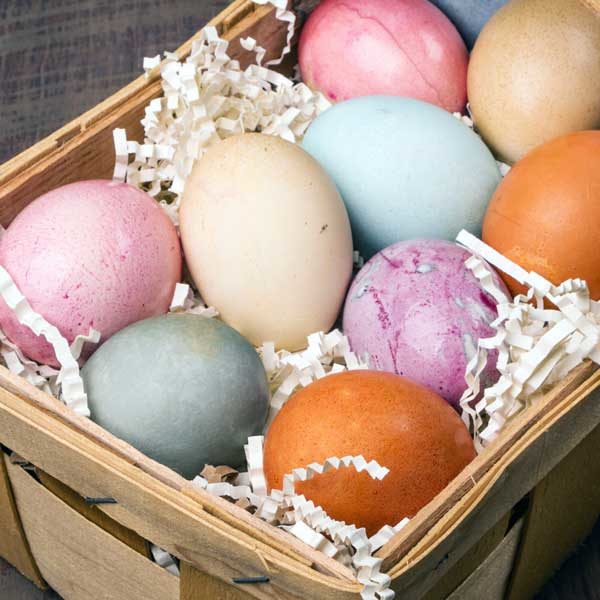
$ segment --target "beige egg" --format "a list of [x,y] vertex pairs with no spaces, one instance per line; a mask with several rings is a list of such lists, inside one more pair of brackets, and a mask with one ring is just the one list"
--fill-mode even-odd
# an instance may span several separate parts
[[519,159],[531,149],[553,138],[575,131],[600,128],[600,0],[512,0],[495,14],[482,31],[472,52],[468,73],[468,94],[471,110],[479,132],[498,157],[511,163]]
[[181,235],[188,268],[205,302],[217,308],[222,319],[256,345],[272,340],[277,347],[295,350],[306,346],[306,336],[315,331],[328,330],[337,318],[352,273],[352,240],[348,217],[339,193],[327,174],[313,158],[298,146],[278,138],[261,134],[246,134],[232,137],[213,145],[196,164],[187,182],[180,213]]

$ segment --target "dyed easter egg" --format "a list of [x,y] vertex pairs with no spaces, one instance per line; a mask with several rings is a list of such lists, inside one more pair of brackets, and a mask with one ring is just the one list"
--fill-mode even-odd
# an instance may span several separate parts
[[284,475],[296,468],[304,468],[314,462],[322,462],[331,456],[361,455],[368,461],[375,460],[389,469],[389,474],[381,480],[374,480],[365,471],[358,473],[352,468],[326,472],[306,482],[296,484],[296,491],[323,508],[331,518],[366,528],[368,535],[372,535],[384,525],[395,525],[405,517],[412,517],[453,479],[475,456],[474,446],[467,429],[457,414],[437,394],[406,378],[391,374],[371,371],[352,371],[325,377],[296,392],[277,415],[267,433],[264,451],[264,467],[268,485],[272,489],[281,489]]
[[468,75],[468,93],[471,110],[479,132],[495,153],[505,162],[514,162],[538,145],[554,138],[574,131],[600,128],[600,5],[584,0],[512,0],[492,17],[482,31],[472,52]]
[[[464,264],[471,254],[450,241],[419,240],[396,243],[375,255],[360,271],[349,290],[344,308],[343,327],[354,352],[369,353],[372,367],[409,377],[439,394],[455,407],[467,386],[465,380],[466,365],[475,353],[479,339],[495,335],[490,323],[498,317],[495,300],[485,292],[476,278]],[[488,363],[482,374],[482,386],[494,383],[498,376],[495,366],[495,356],[491,354]],[[500,278],[494,273],[497,284],[505,290]]]
[[323,0],[315,9],[303,27],[299,43],[298,58],[303,81],[322,92],[333,101],[344,100],[358,96],[381,94],[413,97],[435,104],[449,111],[462,111],[466,102],[466,79],[468,55],[465,45],[455,27],[438,9],[426,0]]
[[190,314],[169,314],[138,322],[122,330],[96,351],[82,369],[92,420],[152,458],[188,478],[198,475],[205,464],[240,466],[244,460],[243,447],[250,435],[260,434],[266,419],[269,397],[266,375],[260,359],[252,346],[234,330],[218,320]]
[[196,164],[187,182],[180,213],[181,233],[187,264],[204,300],[217,308],[223,320],[239,331],[255,345],[270,341],[289,350],[298,349],[306,345],[306,336],[315,331],[328,330],[337,318],[352,271],[352,242],[347,212],[334,184],[317,162],[297,145],[272,136],[257,134],[245,134],[229,138],[211,147]]
[[[41,196],[24,209],[9,226],[0,243],[0,261],[33,308],[58,329],[69,342],[93,328],[100,332],[103,341],[132,322],[167,312],[175,286],[181,275],[181,252],[177,233],[171,222],[154,200],[146,193],[129,185],[105,180],[91,180],[65,185]],[[42,363],[57,366],[56,358],[50,344],[20,324],[6,304],[0,299],[0,325],[8,337],[29,357]]]
[[371,96],[351,100],[334,106],[317,117],[308,130],[302,146],[319,161],[333,179],[347,207],[352,227],[355,247],[365,259],[401,239],[428,238],[453,239],[463,227],[478,235],[487,204],[501,177],[495,160],[480,138],[460,120],[433,105],[410,99],[386,96]]
[[509,0],[429,0],[435,5],[447,16],[456,27],[463,38],[468,48],[472,48],[479,33],[485,24],[496,11]]
[[[551,141],[535,149],[514,165],[494,194],[484,221],[483,232],[484,241],[527,270],[537,272],[556,285],[570,278],[580,278],[587,281],[593,299],[600,300],[600,255],[598,248],[600,229],[600,131],[585,131],[571,134]],[[525,291],[519,284],[506,276],[505,280],[514,295]]]

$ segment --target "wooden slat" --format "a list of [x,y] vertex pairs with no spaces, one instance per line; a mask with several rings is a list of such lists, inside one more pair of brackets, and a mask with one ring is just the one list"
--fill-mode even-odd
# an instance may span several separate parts
[[6,464],[12,482],[17,506],[23,517],[23,525],[38,565],[48,583],[66,600],[86,600],[104,598],[115,600],[129,600],[136,598],[147,600],[179,600],[179,583],[176,577],[133,550],[90,522],[47,490],[19,466]]
[[[534,405],[520,415],[505,428],[502,435],[459,474],[444,490],[416,515],[407,526],[400,531],[378,554],[384,561],[387,568],[397,563],[429,530],[469,492],[475,489],[478,481],[482,479],[495,464],[502,459],[518,440],[550,411],[590,378],[595,372],[598,378],[597,366],[588,362],[573,370],[566,379],[549,392]],[[507,505],[504,512],[511,507]]]
[[510,586],[507,600],[525,600],[532,597],[579,543],[589,534],[600,514],[600,425],[587,437],[537,485],[533,493],[525,524],[524,532]]
[[[338,599],[356,598],[360,584],[347,582],[319,573],[300,561],[288,557],[203,510],[202,505],[158,480],[60,421],[4,390],[0,390],[0,438],[29,461],[84,495],[116,498],[118,504],[105,506],[106,513],[142,536],[200,569],[229,583],[235,577],[265,574],[273,579],[265,590],[252,587],[251,594],[259,598],[292,598],[300,592],[307,598]],[[346,569],[341,565],[331,561],[335,570]]]
[[0,451],[0,555],[9,562],[21,573],[41,589],[45,589],[47,586],[42,577],[33,557],[19,517],[5,463],[4,454]]
[[522,531],[523,523],[523,518],[516,522],[503,540],[484,562],[446,599],[448,600],[506,600],[506,592]]
[[[445,575],[439,579],[431,589],[423,596],[423,600],[437,600],[445,598],[469,577],[492,553],[500,544],[506,535],[511,517],[511,512],[507,512],[493,527],[478,540],[472,548],[468,550],[464,556]],[[436,577],[435,572],[431,573],[431,577],[434,581]]]
[[110,517],[97,506],[86,503],[84,499],[73,490],[61,482],[42,471],[38,469],[36,473],[42,485],[56,496],[71,508],[83,516],[89,521],[102,529],[129,547],[133,550],[149,559],[151,558],[151,554],[148,542],[134,531],[125,527]]
[[405,598],[419,598],[433,585],[427,576],[435,569],[442,576],[488,528],[504,514],[507,506],[512,506],[527,493],[565,456],[600,423],[600,373],[596,372],[592,378],[536,423],[477,484],[473,489],[445,515],[436,524],[390,571],[394,589]]
[[241,589],[227,584],[200,571],[187,563],[183,562],[180,565],[180,600],[247,600],[251,597]]
[[[19,397],[33,408],[52,416],[82,434],[92,443],[111,452],[131,465],[135,465],[156,480],[193,499],[199,508],[250,535],[255,539],[267,544],[305,565],[317,564],[323,572],[335,574],[348,582],[354,579],[351,572],[345,567],[281,531],[260,520],[254,519],[249,513],[230,503],[196,488],[171,470],[157,463],[124,442],[118,439],[88,419],[78,416],[54,398],[40,391],[0,365],[0,386]],[[73,486],[80,494],[93,496],[86,489]],[[99,507],[114,517],[115,507]]]

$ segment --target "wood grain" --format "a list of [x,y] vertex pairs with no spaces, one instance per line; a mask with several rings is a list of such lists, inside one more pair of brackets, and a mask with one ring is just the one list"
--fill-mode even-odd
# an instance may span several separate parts
[[[270,576],[272,583],[263,590],[253,586],[251,592],[257,598],[295,598],[299,593],[307,598],[340,599],[356,597],[360,586],[320,573],[298,560],[289,557],[205,511],[199,503],[165,484],[51,416],[4,390],[0,390],[0,437],[20,454],[70,487],[87,496],[114,497],[119,504],[105,506],[106,512],[117,521],[185,561],[229,583],[234,577],[253,576],[258,573]],[[335,569],[345,568],[333,561]]]
[[83,516],[89,521],[102,529],[138,553],[150,560],[151,554],[148,542],[134,531],[125,527],[110,517],[97,506],[86,503],[83,497],[61,482],[42,471],[37,469],[36,474],[39,479],[41,484],[71,508]]
[[[501,543],[507,533],[512,512],[507,512],[488,532],[484,534],[444,576],[438,579],[434,586],[423,596],[423,600],[437,600],[447,597],[475,571],[496,549]],[[435,580],[435,572],[430,575]]]
[[[349,570],[321,553],[314,550],[292,537],[260,520],[254,518],[245,511],[223,499],[211,495],[192,486],[189,482],[166,467],[157,463],[129,445],[115,437],[88,419],[78,416],[54,398],[40,391],[0,365],[0,387],[13,393],[36,409],[59,420],[84,436],[93,444],[105,449],[146,473],[156,480],[194,500],[198,507],[252,536],[253,538],[270,545],[286,555],[306,565],[317,564],[322,571],[335,574],[346,581],[353,581],[353,576]],[[115,507],[101,505],[100,509],[115,517]],[[71,484],[80,494],[94,496],[89,491]]]
[[[150,78],[140,77],[103,102],[28,150],[17,156],[0,167],[0,224],[6,227],[20,211],[38,196],[61,185],[79,180],[111,177],[114,165],[114,152],[112,132],[114,128],[126,128],[129,139],[143,140],[143,132],[140,122],[148,103],[162,93],[157,68]],[[229,55],[246,65],[254,56],[239,45],[239,38],[250,36],[260,39],[265,38],[268,58],[277,55],[287,30],[285,24],[275,18],[275,9],[271,7],[257,7],[251,3],[253,8],[239,23],[231,22],[229,28],[223,31],[223,38],[231,41]],[[191,49],[192,37],[175,52],[181,58],[187,57]],[[236,0],[226,12],[225,17],[231,12],[248,3],[247,0]],[[220,16],[210,23],[222,27],[221,22],[224,17]]]
[[241,589],[227,584],[200,571],[187,563],[183,562],[180,566],[180,600],[247,600],[250,596]]
[[477,482],[481,480],[496,463],[506,456],[507,451],[547,414],[575,390],[586,383],[597,371],[597,366],[589,362],[579,366],[570,373],[565,380],[551,390],[533,406],[519,416],[505,428],[502,435],[461,472],[444,490],[416,515],[406,527],[401,530],[378,554],[388,568],[397,563],[415,544],[419,540],[423,539],[427,532],[464,497],[470,492],[477,493]]
[[30,547],[23,529],[17,507],[15,503],[11,483],[9,479],[4,458],[4,454],[0,451],[0,555],[8,561],[22,574],[43,590],[47,587],[31,553]]
[[519,519],[513,526],[502,541],[487,558],[446,600],[506,600],[506,592],[518,547],[522,535],[523,519]]
[[[586,438],[600,421],[600,373],[596,372],[590,380],[576,390],[532,427],[478,483],[471,491],[434,525],[430,531],[390,570],[394,589],[401,594],[403,599],[419,598],[434,584],[427,576],[434,571],[440,576],[450,569],[473,543],[512,506],[526,494],[582,440]],[[596,485],[596,481],[590,480],[588,485]]]
[[228,4],[228,0],[133,0],[126,2],[117,0],[4,0],[0,4],[0,72],[2,83],[0,90],[0,162],[4,161],[102,100],[141,73],[143,57],[174,49]]
[[47,490],[19,466],[6,464],[13,487],[17,505],[23,516],[23,526],[40,569],[48,583],[66,600],[88,600],[92,599],[129,600],[140,597],[146,600],[179,600],[179,583],[176,577],[128,547],[72,509]]
[[534,489],[525,523],[523,538],[514,568],[507,600],[526,600],[532,597],[579,543],[583,541],[600,515],[600,426],[598,426],[551,471]]

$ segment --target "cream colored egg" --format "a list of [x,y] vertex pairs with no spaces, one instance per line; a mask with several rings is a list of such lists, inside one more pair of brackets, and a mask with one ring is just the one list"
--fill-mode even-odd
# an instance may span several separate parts
[[256,345],[272,340],[277,347],[295,350],[306,345],[306,336],[312,332],[330,329],[337,317],[352,273],[352,239],[347,213],[333,182],[316,161],[298,146],[278,138],[261,134],[246,134],[228,138],[210,148],[196,164],[187,182],[180,213],[181,236],[188,268],[205,302],[217,308],[222,319]]

